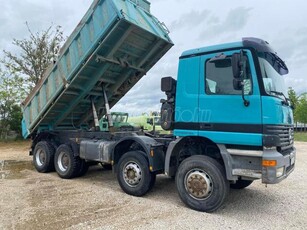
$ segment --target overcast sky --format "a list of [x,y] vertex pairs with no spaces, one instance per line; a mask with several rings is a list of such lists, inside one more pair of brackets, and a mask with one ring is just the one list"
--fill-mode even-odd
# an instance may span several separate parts
[[[178,58],[183,51],[188,49],[228,42],[240,41],[242,37],[259,37],[269,42],[286,62],[290,71],[285,77],[287,85],[294,88],[298,93],[307,92],[307,0],[301,0],[244,0],[221,0],[217,1],[209,0],[151,0],[151,13],[165,23],[170,31],[170,36],[175,45],[120,102],[112,111],[126,111],[134,115],[160,109],[159,99],[164,97],[160,89],[160,79],[164,76],[177,76]],[[0,49],[15,50],[11,43],[13,38],[21,39],[28,36],[25,24],[26,20],[34,32],[47,28],[51,23],[62,26],[65,35],[69,35],[83,16],[92,2],[91,0],[51,0],[47,1],[37,0],[0,0],[1,5],[0,24]]]

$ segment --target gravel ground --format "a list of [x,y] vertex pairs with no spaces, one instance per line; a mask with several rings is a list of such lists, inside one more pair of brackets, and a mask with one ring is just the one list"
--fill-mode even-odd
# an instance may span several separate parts
[[92,167],[84,177],[68,180],[60,179],[56,173],[41,174],[34,170],[28,152],[29,142],[11,144],[0,144],[0,229],[120,229],[306,229],[307,223],[307,143],[296,142],[297,158],[295,171],[285,180],[279,184],[266,186],[257,181],[247,188],[242,190],[231,190],[227,201],[217,212],[210,214],[194,211],[188,208],[181,202],[176,190],[174,180],[162,176],[158,177],[154,189],[147,196],[139,198],[130,196],[124,193],[120,188],[115,177],[112,173],[98,166]]

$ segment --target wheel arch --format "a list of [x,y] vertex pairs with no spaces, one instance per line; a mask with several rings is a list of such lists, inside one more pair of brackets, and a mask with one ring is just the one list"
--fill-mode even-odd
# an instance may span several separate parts
[[153,162],[155,159],[150,156],[150,151],[151,153],[152,148],[156,148],[161,146],[162,145],[155,140],[155,139],[145,136],[136,136],[132,137],[126,137],[117,142],[114,147],[112,153],[112,163],[114,167],[115,171],[120,158],[126,153],[130,151],[140,151],[146,158],[150,166]]
[[211,140],[205,137],[195,136],[188,136],[186,137],[182,137],[175,140],[170,143],[166,154],[165,163],[165,171],[166,175],[172,177],[176,175],[177,169],[182,161],[190,156],[195,155],[203,155],[208,156],[216,160],[225,168],[224,158],[222,154],[219,146]]
[[55,150],[57,147],[57,146],[55,142],[55,134],[51,132],[43,132],[36,134],[33,138],[32,136],[32,141],[30,149],[29,155],[33,155],[33,151],[34,151],[36,145],[41,141],[46,141],[50,143],[53,147]]

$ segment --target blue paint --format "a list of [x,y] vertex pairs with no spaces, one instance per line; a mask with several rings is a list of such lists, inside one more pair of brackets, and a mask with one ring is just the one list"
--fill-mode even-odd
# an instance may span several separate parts
[[175,122],[199,122],[199,108],[198,104],[199,96],[199,84],[200,70],[199,66],[200,64],[200,57],[192,57],[192,58],[180,60],[178,72],[177,85],[176,103],[175,116]]
[[[289,106],[282,105],[282,99],[272,96],[261,96],[255,65],[258,59],[254,59],[252,52],[248,49],[245,49],[242,42],[231,43],[189,50],[182,53],[182,57],[179,61],[175,109],[175,123],[186,123],[191,126],[199,127],[199,124],[220,124],[247,125],[260,125],[271,124],[275,125],[282,124],[293,124],[293,116],[292,111]],[[241,94],[235,95],[214,93],[207,94],[206,89],[207,80],[205,82],[206,70],[206,62],[222,52],[229,57],[234,53],[238,53],[242,48],[247,56],[250,68],[251,82],[252,87],[250,93],[244,97],[250,102],[249,106],[245,106]],[[262,146],[262,133],[257,133],[249,132],[248,128],[243,132],[228,132],[204,130],[190,130],[174,129],[174,135],[179,137],[194,136],[200,136],[208,138],[216,143],[258,146]],[[232,86],[232,77],[227,84]]]
[[199,131],[199,136],[202,136],[207,138],[218,144],[246,145],[255,146],[262,146],[262,134],[249,133],[245,133],[221,132],[201,131]]
[[292,110],[289,106],[283,105],[281,99],[276,97],[268,96],[263,96],[262,99],[263,120],[263,124],[278,124],[282,125],[289,124],[293,124],[293,114]]
[[25,137],[29,136],[30,133],[29,132],[27,128],[26,122],[24,118],[23,118],[21,123],[22,127],[22,133],[23,137]]
[[181,56],[197,55],[199,54],[211,52],[215,52],[219,50],[231,49],[243,47],[243,43],[241,42],[235,42],[231,43],[228,43],[216,45],[199,48],[188,50],[183,52]]

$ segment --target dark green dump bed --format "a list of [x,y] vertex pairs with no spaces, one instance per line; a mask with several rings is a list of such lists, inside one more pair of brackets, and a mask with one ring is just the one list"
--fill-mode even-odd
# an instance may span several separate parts
[[77,129],[90,126],[93,120],[91,103],[93,100],[100,117],[105,114],[103,88],[105,89],[111,108],[119,101],[173,45],[163,24],[150,14],[150,3],[145,0],[95,0],[88,11],[62,48],[58,61],[48,70],[43,78],[23,103],[23,119],[22,123],[23,135],[25,139],[35,132],[44,130]]

